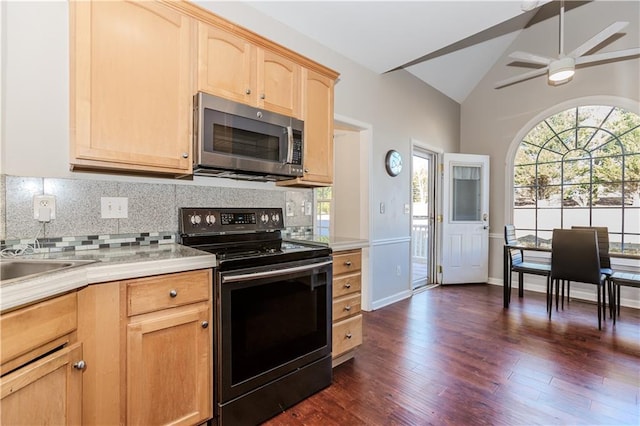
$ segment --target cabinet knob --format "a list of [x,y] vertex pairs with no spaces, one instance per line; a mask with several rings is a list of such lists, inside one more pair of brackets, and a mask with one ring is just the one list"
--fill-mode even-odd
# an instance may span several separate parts
[[178,294],[176,290],[174,289],[172,289],[169,293],[170,297],[173,298],[177,297],[177,293]]
[[351,306],[349,305],[345,306],[344,309],[345,311],[349,311],[351,310]]
[[309,173],[309,169],[307,168],[305,168],[304,171],[304,173]]
[[344,283],[344,287],[348,289],[351,288],[351,285],[348,281],[345,285]]
[[247,95],[251,94],[251,89],[249,88],[247,88],[245,92]]
[[201,324],[202,328],[204,329],[208,328],[209,324],[208,321],[203,321]]
[[260,98],[264,100],[266,97],[267,96],[263,93],[264,94],[261,94]]
[[348,267],[352,266],[352,262],[350,261],[345,261],[344,264],[345,265]]
[[189,155],[187,152],[183,152],[182,155],[183,158],[186,159],[190,156]]
[[86,368],[86,364],[84,360],[79,360],[81,361],[78,361],[73,364],[73,368],[79,370],[83,370]]
[[345,337],[348,339],[351,339],[352,338],[352,334],[349,332],[348,332]]

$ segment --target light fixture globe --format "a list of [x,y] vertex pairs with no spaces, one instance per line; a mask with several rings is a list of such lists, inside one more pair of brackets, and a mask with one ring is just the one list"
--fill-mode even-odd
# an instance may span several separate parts
[[548,78],[550,82],[555,83],[563,82],[567,81],[572,78],[575,73],[575,58],[567,56],[551,62],[548,67]]

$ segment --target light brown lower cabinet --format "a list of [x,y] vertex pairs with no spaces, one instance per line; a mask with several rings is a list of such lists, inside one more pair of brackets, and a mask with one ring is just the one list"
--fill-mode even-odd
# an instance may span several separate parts
[[75,292],[2,314],[0,324],[2,360],[2,376],[0,380],[0,425],[33,425],[40,424],[63,425],[82,425],[82,389],[85,364],[83,360],[83,345],[76,340],[77,312],[77,300]]
[[211,269],[205,269],[95,285],[83,289],[79,296],[79,336],[84,340],[86,364],[94,366],[85,372],[83,403],[83,424],[170,425],[195,425],[203,423],[212,416],[212,401],[213,377],[212,348]]
[[356,250],[338,251],[333,252],[333,317],[332,340],[333,367],[354,357],[357,347],[361,345],[363,341],[362,316],[361,309],[361,249]]
[[82,425],[81,417],[82,409],[82,372],[77,367],[77,362],[82,359],[82,345],[78,343],[63,349],[3,377],[1,388],[2,397],[1,402],[1,425],[35,425],[39,424],[62,425]]

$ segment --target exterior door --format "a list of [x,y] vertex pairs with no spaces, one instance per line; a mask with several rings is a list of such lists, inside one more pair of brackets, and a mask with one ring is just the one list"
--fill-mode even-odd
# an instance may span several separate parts
[[411,187],[412,199],[411,250],[412,290],[434,283],[435,237],[434,229],[436,206],[435,200],[436,164],[436,153],[414,146],[412,158],[412,180]]
[[485,155],[457,154],[443,154],[443,192],[442,209],[443,213],[442,228],[442,284],[481,283],[488,282],[489,190],[489,157]]

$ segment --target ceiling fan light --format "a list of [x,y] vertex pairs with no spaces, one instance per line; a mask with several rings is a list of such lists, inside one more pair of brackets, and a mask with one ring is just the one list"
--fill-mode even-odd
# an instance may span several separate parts
[[565,57],[552,62],[549,65],[549,74],[548,78],[550,82],[556,83],[566,81],[570,79],[575,73],[575,59],[571,57]]

